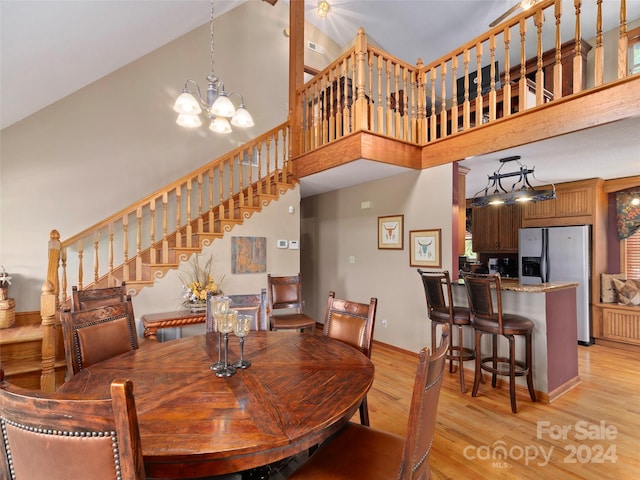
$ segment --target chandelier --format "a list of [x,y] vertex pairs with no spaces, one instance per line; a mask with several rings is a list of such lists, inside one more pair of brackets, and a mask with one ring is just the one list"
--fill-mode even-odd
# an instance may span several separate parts
[[[214,0],[211,0],[210,25],[210,53],[211,69],[210,74],[206,77],[208,82],[206,98],[203,98],[199,85],[193,79],[187,79],[181,93],[176,100],[172,109],[179,114],[176,123],[181,126],[191,128],[199,127],[202,123],[199,115],[204,111],[210,120],[209,130],[218,133],[228,133],[232,131],[231,125],[245,128],[255,126],[251,115],[246,108],[241,94],[237,92],[225,92],[223,81],[214,74]],[[240,103],[237,109],[231,100],[234,95],[240,96]]]
[[[529,174],[535,181],[534,168],[530,169],[519,161],[521,156],[513,156],[500,159],[501,164],[498,170],[492,175],[488,176],[488,183],[486,187],[475,194],[472,201],[472,206],[477,207],[483,207],[488,205],[513,204],[516,202],[541,201],[555,199],[556,197],[555,186],[552,182],[550,189],[540,190],[536,190],[531,184],[529,180]],[[503,167],[506,163],[514,161],[519,165],[519,170],[507,173],[500,173]],[[508,190],[503,185],[502,181],[507,178],[516,179]]]

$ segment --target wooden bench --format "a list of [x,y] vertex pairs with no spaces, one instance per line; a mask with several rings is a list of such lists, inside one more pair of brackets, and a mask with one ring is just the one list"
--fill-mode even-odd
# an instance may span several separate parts
[[632,306],[622,305],[615,303],[594,303],[594,335],[597,344],[616,346],[620,347],[627,346],[627,348],[640,349],[640,306]]
[[157,342],[157,330],[166,328],[179,327],[196,324],[205,323],[206,319],[206,312],[201,312],[193,313],[187,310],[159,313],[146,314],[141,316],[141,321],[144,328],[144,337]]

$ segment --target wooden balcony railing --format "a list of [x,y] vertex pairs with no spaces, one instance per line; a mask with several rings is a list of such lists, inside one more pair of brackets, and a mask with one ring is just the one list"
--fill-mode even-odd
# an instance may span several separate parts
[[[546,0],[490,30],[440,58],[425,65],[420,60],[413,66],[369,45],[363,30],[359,30],[353,47],[298,90],[299,106],[303,111],[300,139],[300,153],[306,153],[358,131],[366,131],[421,146],[437,140],[580,92],[587,87],[587,78],[592,79],[593,88],[605,83],[605,64],[618,64],[615,79],[627,77],[627,1],[575,0],[571,11],[562,11],[562,0]],[[616,45],[604,46],[604,32],[617,30]],[[589,45],[581,35],[585,29],[595,33],[595,46]],[[584,25],[582,10],[593,12],[594,24]],[[616,25],[604,21],[612,12]],[[587,62],[587,55],[594,48],[593,61]],[[613,61],[605,58],[605,52],[617,57]]]

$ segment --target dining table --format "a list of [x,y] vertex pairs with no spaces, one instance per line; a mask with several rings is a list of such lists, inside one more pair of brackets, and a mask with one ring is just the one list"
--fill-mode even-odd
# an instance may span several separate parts
[[[218,333],[192,336],[162,343],[146,342],[138,349],[103,361],[80,371],[57,390],[67,394],[108,397],[110,384],[115,379],[129,379],[133,383],[146,475],[152,478],[194,478],[245,471],[278,462],[317,445],[337,431],[352,418],[374,380],[374,367],[371,361],[357,349],[329,337],[291,331],[252,332],[244,339],[244,358],[251,361],[250,368],[238,369],[234,376],[220,377],[209,367],[219,359]],[[240,358],[239,340],[229,335],[229,363]]]

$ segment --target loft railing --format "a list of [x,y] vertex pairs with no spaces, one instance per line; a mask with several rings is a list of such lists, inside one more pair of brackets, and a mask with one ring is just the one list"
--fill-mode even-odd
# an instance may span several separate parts
[[[364,30],[360,29],[353,46],[301,88],[298,93],[301,116],[300,153],[306,153],[356,132],[365,131],[422,146],[439,139],[578,93],[587,88],[587,79],[595,87],[629,75],[627,64],[628,46],[626,1],[575,0],[568,11],[563,11],[562,0],[546,0],[468,42],[457,49],[426,65],[420,60],[413,66],[369,45]],[[594,32],[594,45],[589,45],[583,38],[583,31]],[[610,79],[605,78],[605,65],[618,65]],[[616,32],[609,45],[605,45],[605,32]],[[592,48],[593,54],[587,63],[587,55]],[[589,16],[583,13],[588,8]]]

